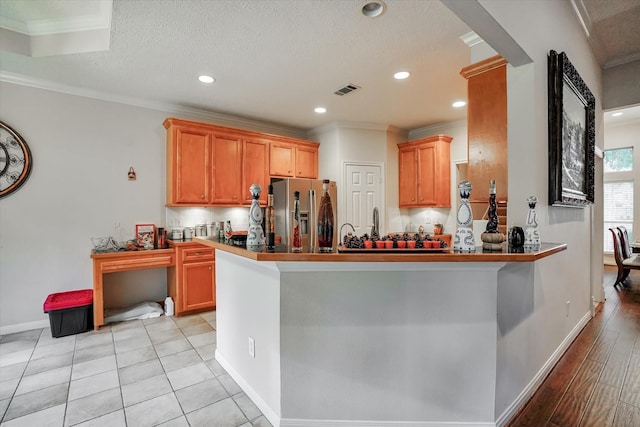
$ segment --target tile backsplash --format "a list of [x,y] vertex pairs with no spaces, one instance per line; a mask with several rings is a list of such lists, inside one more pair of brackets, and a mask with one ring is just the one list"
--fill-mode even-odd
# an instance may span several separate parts
[[249,225],[249,207],[213,207],[209,208],[205,207],[166,207],[166,228],[170,229],[177,226],[188,227],[194,226],[197,224],[203,224],[209,221],[231,221],[232,229],[235,231],[247,230]]

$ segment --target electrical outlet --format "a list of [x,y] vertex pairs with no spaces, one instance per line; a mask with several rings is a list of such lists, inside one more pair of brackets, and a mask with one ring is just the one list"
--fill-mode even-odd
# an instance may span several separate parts
[[569,317],[570,313],[570,301],[566,301],[566,317]]
[[255,340],[250,336],[248,337],[249,349],[249,355],[253,358],[255,358]]

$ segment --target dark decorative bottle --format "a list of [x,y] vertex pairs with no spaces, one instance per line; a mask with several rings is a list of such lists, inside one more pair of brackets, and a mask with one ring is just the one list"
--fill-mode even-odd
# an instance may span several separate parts
[[267,250],[271,251],[275,250],[275,209],[273,205],[273,186],[269,184],[268,188],[267,205],[265,212],[265,222],[266,242]]
[[333,252],[334,222],[334,218],[331,200],[328,189],[330,180],[326,179],[323,182],[323,192],[319,207],[319,210],[317,219],[318,241],[319,252]]
[[291,252],[302,252],[302,239],[300,225],[300,218],[299,191],[294,191],[294,209],[292,227]]

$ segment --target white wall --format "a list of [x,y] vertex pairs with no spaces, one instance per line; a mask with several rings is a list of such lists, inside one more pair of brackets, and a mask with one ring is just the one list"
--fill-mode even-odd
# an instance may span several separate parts
[[[533,60],[531,64],[508,70],[509,219],[521,224],[525,223],[527,208],[526,197],[537,194],[539,201],[537,212],[540,232],[543,241],[567,242],[568,250],[560,257],[555,257],[537,266],[534,285],[535,301],[533,320],[527,328],[514,328],[501,335],[498,366],[506,364],[518,376],[498,377],[496,408],[496,414],[502,413],[524,388],[591,308],[591,283],[602,283],[602,262],[592,267],[591,244],[602,240],[602,225],[594,224],[596,236],[592,236],[592,209],[573,209],[548,206],[547,85],[547,53],[552,49],[565,52],[596,98],[596,145],[602,148],[602,95],[600,69],[591,51],[570,4],[566,2],[557,2],[484,0],[480,2]],[[570,301],[569,315],[565,314],[566,301]]]
[[[165,226],[165,128],[161,125],[168,115],[207,122],[203,113],[168,108],[164,111],[127,105],[9,83],[0,82],[0,119],[19,132],[27,142],[33,154],[33,169],[29,180],[16,192],[0,201],[0,333],[48,325],[47,315],[42,312],[42,304],[49,293],[92,287],[91,237],[112,235],[118,239],[133,238],[135,223],[152,223]],[[119,306],[147,300],[162,301],[166,295],[166,274],[163,268],[140,272],[122,273],[107,276],[106,291],[107,302]],[[243,122],[245,128],[303,138],[305,133],[285,128]],[[237,211],[211,210],[212,219],[231,217],[241,227],[244,208]],[[240,120],[218,118],[213,123],[238,127]],[[127,181],[127,172],[132,165],[137,173],[137,181]]]

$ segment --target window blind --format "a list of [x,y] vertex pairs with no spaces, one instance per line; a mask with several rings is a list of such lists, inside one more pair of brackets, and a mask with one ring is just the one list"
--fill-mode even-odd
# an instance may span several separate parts
[[613,182],[605,182],[603,190],[604,204],[604,252],[613,253],[613,242],[611,234],[608,229],[611,227],[623,226],[627,229],[630,239],[632,239],[633,233],[633,181],[617,181]]

